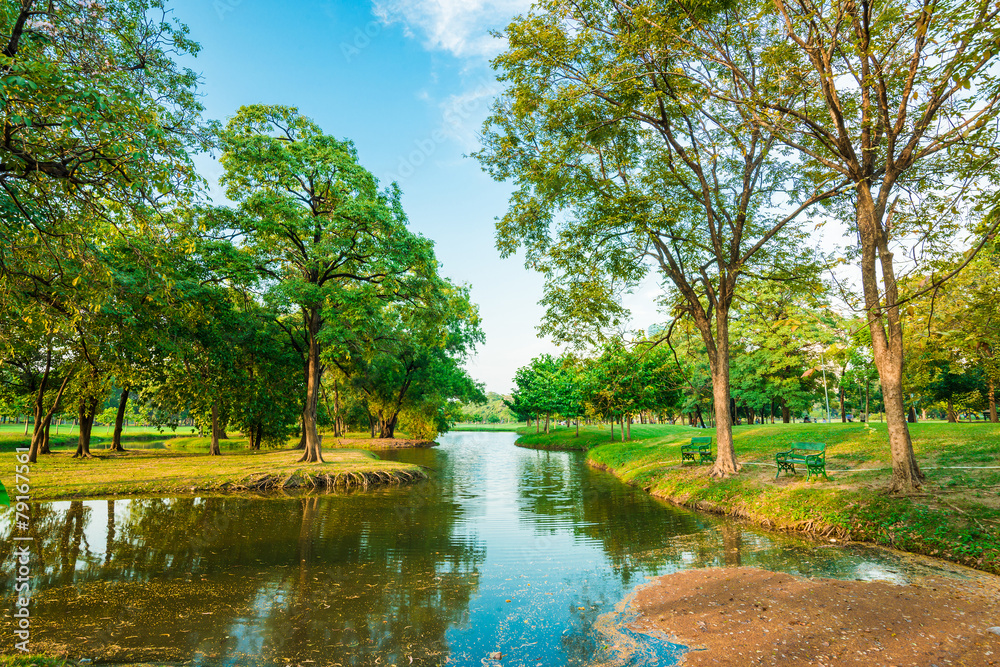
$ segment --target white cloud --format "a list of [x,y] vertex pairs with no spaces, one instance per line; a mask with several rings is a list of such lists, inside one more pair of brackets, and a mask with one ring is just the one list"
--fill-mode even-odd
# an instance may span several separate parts
[[483,78],[475,88],[458,94],[449,95],[440,105],[442,113],[442,122],[441,129],[446,136],[453,140],[467,153],[479,147],[479,132],[494,97],[500,90],[500,85],[494,80]]
[[503,29],[516,14],[526,11],[530,6],[530,0],[373,0],[374,14],[387,24],[402,23],[407,34],[420,37],[428,49],[447,51],[460,58],[489,58],[499,53],[503,46],[501,41],[489,35],[490,29]]

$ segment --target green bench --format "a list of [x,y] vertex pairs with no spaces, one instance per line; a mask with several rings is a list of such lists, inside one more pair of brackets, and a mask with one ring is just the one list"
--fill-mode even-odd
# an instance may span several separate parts
[[796,475],[795,464],[801,464],[807,467],[807,481],[812,474],[822,474],[827,480],[828,478],[825,468],[825,453],[826,445],[822,443],[801,442],[792,444],[790,451],[778,452],[776,456],[777,469],[776,480],[783,471]]
[[709,436],[693,437],[690,444],[682,445],[681,451],[682,457],[682,465],[686,462],[699,463],[714,462],[715,458],[712,453],[712,442],[713,438]]

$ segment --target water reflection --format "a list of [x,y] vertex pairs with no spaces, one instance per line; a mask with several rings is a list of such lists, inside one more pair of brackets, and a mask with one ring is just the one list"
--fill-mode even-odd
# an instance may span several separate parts
[[[32,648],[115,662],[192,662],[198,665],[393,665],[488,664],[491,652],[503,652],[505,665],[583,665],[613,658],[619,664],[673,664],[681,647],[630,635],[622,629],[621,601],[648,577],[691,567],[750,565],[796,574],[905,581],[922,567],[883,551],[825,545],[767,533],[665,504],[585,466],[579,454],[537,452],[514,447],[511,433],[450,434],[438,449],[388,452],[384,455],[430,467],[433,480],[413,487],[358,493],[256,498],[221,497],[58,502],[32,505],[34,595]],[[0,580],[6,609],[0,651],[12,651],[10,512],[0,533],[5,542]]]

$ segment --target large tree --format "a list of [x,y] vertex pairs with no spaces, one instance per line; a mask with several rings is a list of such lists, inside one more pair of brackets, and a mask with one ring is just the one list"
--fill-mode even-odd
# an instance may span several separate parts
[[815,182],[797,189],[798,174],[782,155],[775,135],[741,105],[718,101],[721,96],[743,98],[747,91],[714,61],[682,38],[694,20],[710,22],[716,31],[710,39],[725,39],[746,69],[764,72],[751,33],[729,22],[724,4],[699,6],[694,18],[672,3],[645,1],[632,8],[617,0],[572,3],[550,0],[538,3],[531,14],[517,19],[505,30],[510,47],[493,62],[508,88],[498,99],[484,129],[484,147],[477,156],[496,179],[512,179],[517,187],[498,229],[498,246],[505,255],[525,247],[527,264],[545,273],[547,314],[542,331],[576,343],[584,332],[593,344],[602,327],[618,323],[624,316],[618,292],[636,284],[653,267],[670,287],[675,312],[692,320],[705,344],[711,372],[719,452],[712,475],[725,476],[738,470],[731,429],[729,315],[743,275],[792,278],[800,260],[797,249],[804,241],[793,224],[801,210],[836,193],[843,179]]
[[995,3],[916,0],[841,2],[837,0],[777,0],[772,4],[747,3],[734,7],[732,24],[759,33],[769,70],[749,69],[727,41],[713,40],[715,25],[697,21],[690,42],[704,56],[722,64],[746,96],[725,96],[721,99],[751,109],[757,123],[803,156],[816,176],[849,180],[852,190],[839,211],[858,235],[857,256],[865,313],[884,397],[893,469],[889,491],[908,493],[920,488],[923,479],[912,448],[904,410],[902,302],[911,295],[900,294],[897,255],[902,252],[921,263],[926,249],[954,241],[953,215],[968,201],[995,191],[996,120],[1000,112],[1000,82],[995,73],[1000,35],[1000,8]]
[[437,268],[429,242],[407,230],[398,187],[380,190],[376,179],[359,163],[353,143],[332,138],[292,107],[253,105],[240,108],[221,134],[223,177],[227,195],[240,206],[232,222],[244,236],[245,246],[259,258],[259,270],[277,282],[276,290],[299,309],[306,337],[306,390],[303,414],[305,449],[301,460],[311,462],[323,461],[316,423],[323,369],[320,333],[328,321],[348,322],[357,296],[368,291],[354,289],[360,284],[378,287],[378,298],[402,298],[408,292],[408,282],[416,275],[427,275]]

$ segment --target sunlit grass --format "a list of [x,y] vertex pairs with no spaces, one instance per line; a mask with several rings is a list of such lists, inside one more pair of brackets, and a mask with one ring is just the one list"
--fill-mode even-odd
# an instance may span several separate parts
[[[381,460],[370,452],[345,449],[323,450],[324,464],[298,463],[301,451],[287,449],[252,451],[234,441],[234,449],[219,456],[176,449],[136,449],[120,453],[98,450],[90,459],[72,459],[72,451],[59,451],[40,457],[29,473],[31,499],[36,500],[63,498],[104,497],[125,494],[166,495],[212,491],[227,491],[254,488],[266,482],[266,488],[299,487],[326,484],[320,479],[329,476],[349,485],[362,485],[366,481],[404,481],[424,476],[419,466]],[[14,471],[15,454],[3,452],[0,456],[0,470]],[[188,444],[207,452],[207,439],[191,438]]]

